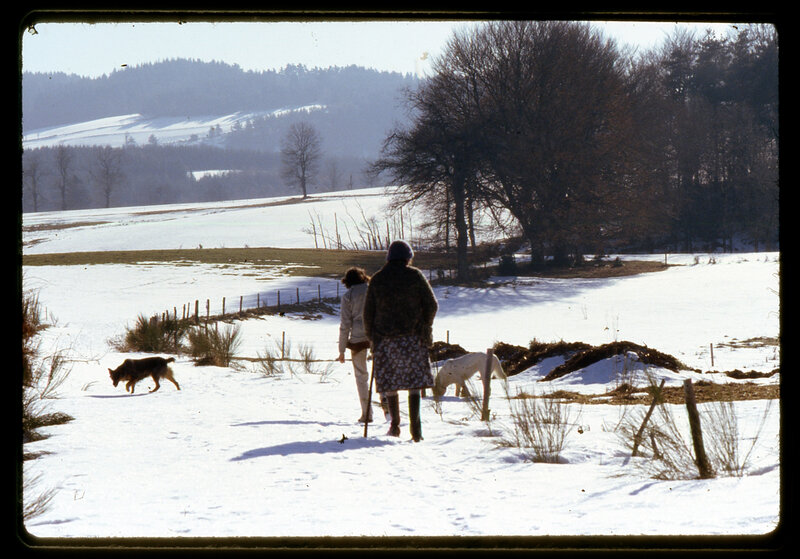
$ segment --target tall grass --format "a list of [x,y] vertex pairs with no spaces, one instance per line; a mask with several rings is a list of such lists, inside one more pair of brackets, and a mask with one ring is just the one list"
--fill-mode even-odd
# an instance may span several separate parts
[[188,333],[189,354],[200,364],[226,367],[230,366],[241,344],[240,327],[237,323],[236,325],[225,326],[221,331],[217,324],[212,329],[201,326],[191,328]]
[[707,453],[716,472],[736,477],[742,477],[750,465],[752,454],[760,439],[765,424],[771,411],[773,400],[766,400],[765,406],[759,421],[751,432],[747,432],[742,428],[733,402],[728,400],[723,400],[706,403],[703,407],[703,424],[711,427],[705,429],[704,438]]
[[[637,466],[656,479],[672,480],[677,479],[696,479],[698,473],[685,406],[678,404],[667,404],[659,399],[641,437],[638,455],[645,457],[636,461]],[[745,435],[733,401],[720,400],[703,403],[699,406],[700,412],[704,449],[715,475],[742,477],[749,467],[752,454],[758,443],[764,426],[771,410],[772,400],[767,400],[760,419],[751,432]],[[646,405],[625,406],[622,416],[614,430],[628,448],[633,449],[636,434],[644,421]],[[651,378],[650,391],[656,398],[659,390]]]
[[318,360],[312,345],[302,344],[297,348],[296,356],[293,356],[292,344],[290,340],[280,342],[274,341],[273,347],[267,347],[263,354],[259,352],[255,365],[255,372],[259,373],[266,377],[276,377],[287,374],[295,378],[301,374],[318,376],[319,382],[327,382],[336,365],[328,360]]
[[505,437],[503,444],[507,446],[513,446],[521,450],[527,459],[534,462],[557,463],[561,462],[561,453],[565,447],[568,436],[574,428],[580,412],[576,416],[571,405],[558,398],[556,394],[529,395],[519,391],[515,396],[507,395],[512,425],[511,435]]

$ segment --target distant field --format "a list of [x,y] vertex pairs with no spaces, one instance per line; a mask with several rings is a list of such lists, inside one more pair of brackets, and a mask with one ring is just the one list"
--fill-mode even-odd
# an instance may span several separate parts
[[[339,276],[350,266],[361,266],[371,274],[385,264],[385,251],[361,251],[285,248],[212,248],[208,249],[176,249],[84,252],[23,255],[23,266],[30,266],[124,264],[135,264],[156,262],[178,264],[184,263],[240,265],[244,264],[287,267],[287,274],[302,276]],[[446,268],[450,259],[446,255],[422,253],[415,258],[414,264],[424,268]]]
[[[174,249],[82,252],[23,255],[23,266],[76,266],[80,265],[161,263],[180,264],[218,264],[284,267],[289,275],[312,277],[334,277],[342,275],[347,268],[354,266],[362,267],[370,274],[378,270],[385,262],[385,250],[367,251],[255,247],[243,248]],[[571,278],[586,277],[613,277],[665,270],[667,266],[660,262],[627,260],[620,267],[608,262],[597,264],[592,262],[580,267],[538,270],[530,273],[538,276]],[[425,270],[452,270],[455,266],[455,256],[441,252],[425,252],[417,251],[413,264]],[[520,266],[520,275],[529,275],[524,267]]]

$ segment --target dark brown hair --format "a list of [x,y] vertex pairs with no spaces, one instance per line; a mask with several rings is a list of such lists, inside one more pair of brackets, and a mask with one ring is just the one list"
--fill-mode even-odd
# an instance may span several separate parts
[[354,285],[364,283],[369,283],[370,277],[365,273],[364,269],[358,267],[354,267],[347,270],[344,276],[341,281],[348,289]]

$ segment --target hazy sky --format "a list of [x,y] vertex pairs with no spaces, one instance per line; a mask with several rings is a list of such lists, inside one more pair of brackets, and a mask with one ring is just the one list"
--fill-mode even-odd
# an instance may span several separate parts
[[[37,23],[35,29],[22,32],[22,71],[39,72],[62,72],[95,77],[129,66],[176,58],[188,58],[237,64],[244,70],[280,69],[289,64],[303,64],[309,68],[354,65],[404,73],[421,73],[427,70],[431,58],[439,54],[454,30],[477,22],[456,21],[306,22],[205,23],[201,22],[177,23],[132,22],[112,23]],[[677,23],[627,22],[605,23],[595,22],[607,35],[615,38],[622,44],[635,44],[644,49],[661,44],[675,29]],[[731,24],[691,23],[699,32],[710,27],[723,35]]]

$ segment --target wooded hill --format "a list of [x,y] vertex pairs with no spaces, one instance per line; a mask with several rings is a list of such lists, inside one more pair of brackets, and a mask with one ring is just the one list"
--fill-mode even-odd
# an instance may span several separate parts
[[[190,141],[172,144],[157,142],[158,130],[154,131],[153,142],[111,150],[95,146],[51,147],[24,150],[24,172],[23,211],[35,211],[195,201],[210,201],[294,194],[280,179],[280,143],[291,124],[303,120],[309,122],[321,136],[323,157],[311,192],[374,186],[376,178],[364,175],[365,164],[377,157],[389,129],[405,120],[404,91],[419,83],[414,77],[356,67],[313,69],[291,65],[279,71],[251,72],[220,62],[204,62],[180,59],[126,68],[98,78],[85,78],[74,75],[23,73],[23,134],[46,127],[80,123],[116,115],[139,114],[152,118],[174,116],[223,115],[237,113],[262,113],[319,104],[320,110],[253,117],[244,124]],[[188,173],[203,170],[231,170],[231,173],[196,180]],[[111,182],[116,183],[112,192],[100,192]]]

